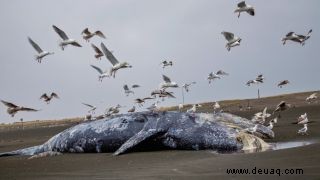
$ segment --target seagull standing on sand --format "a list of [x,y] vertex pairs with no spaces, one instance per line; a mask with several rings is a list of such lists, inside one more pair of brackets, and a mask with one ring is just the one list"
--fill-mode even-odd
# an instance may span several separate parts
[[308,129],[308,124],[304,124],[304,127],[302,129],[298,130],[298,134],[304,135],[308,135],[307,131]]
[[89,104],[83,103],[82,104],[90,108],[88,112],[89,113],[90,113],[94,114],[96,109],[97,109],[97,107]]
[[283,45],[285,45],[287,40],[289,40],[300,43],[302,46],[306,43],[304,42],[309,39],[311,35],[312,29],[310,29],[306,35],[299,35],[293,32],[289,32],[284,38],[282,38]]
[[306,98],[306,100],[310,105],[310,103],[318,98],[317,95],[317,93],[314,93],[312,94]]
[[96,46],[93,44],[91,44],[91,45],[94,50],[96,54],[95,53],[95,58],[101,60],[102,55],[103,57],[103,52]]
[[103,78],[107,77],[111,77],[110,76],[107,70],[103,71],[98,67],[93,65],[89,65],[96,70],[100,75],[98,77],[98,81],[102,82]]
[[28,39],[29,42],[38,53],[39,54],[35,55],[36,60],[40,63],[41,63],[42,58],[46,57],[45,56],[54,54],[54,52],[43,51],[38,44],[36,44],[29,36]]
[[132,67],[129,63],[125,62],[120,63],[114,56],[111,51],[109,51],[103,43],[101,43],[101,47],[103,52],[108,60],[109,60],[112,65],[112,67],[110,71],[110,76],[113,76],[115,79],[115,75],[117,71],[118,70],[124,68],[132,68]]
[[82,32],[81,34],[83,35],[83,39],[85,39],[88,43],[90,39],[91,38],[96,35],[102,38],[106,39],[105,35],[100,31],[99,30],[94,32],[93,33],[88,30],[88,28],[85,28]]
[[82,47],[76,40],[68,38],[68,37],[65,32],[60,29],[54,25],[52,26],[54,30],[62,39],[62,40],[59,44],[59,45],[63,51],[64,49],[64,47],[68,45],[74,45],[72,46]]
[[281,88],[283,87],[281,86],[284,86],[290,83],[288,80],[284,80],[280,82],[279,82],[277,86]]
[[241,38],[234,36],[234,34],[230,32],[226,32],[224,30],[221,34],[223,35],[228,42],[226,43],[226,47],[229,52],[231,48],[231,47],[240,46]]
[[219,101],[216,101],[213,106],[214,112],[215,115],[216,111],[217,110],[221,108],[221,107],[219,103],[217,102]]
[[307,113],[304,114],[299,116],[301,117],[298,118],[298,123],[296,124],[306,124],[310,121],[308,121]]
[[191,107],[193,108],[188,109],[187,112],[188,113],[196,113],[198,107],[203,107],[199,104],[195,104]]
[[40,111],[32,108],[29,108],[21,106],[16,105],[10,102],[5,101],[1,100],[2,103],[6,106],[7,106],[7,113],[13,117],[14,117],[15,114],[20,111],[34,111],[32,112]]
[[163,89],[169,88],[169,87],[173,88],[177,88],[179,87],[177,83],[176,82],[172,82],[169,77],[168,77],[164,75],[162,75],[164,82],[160,84],[160,88]]
[[183,106],[184,108],[183,104],[180,103],[178,106],[179,113],[180,112],[182,112]]
[[56,93],[52,92],[50,96],[49,96],[45,93],[41,95],[40,99],[43,99],[48,105],[52,99],[52,98],[56,98],[59,99],[59,97]]
[[234,13],[238,13],[238,18],[240,17],[240,13],[242,12],[246,12],[252,16],[256,15],[255,14],[255,11],[253,6],[249,5],[246,4],[245,1],[243,1],[237,4],[239,5],[237,5],[238,7],[234,12]]
[[127,96],[131,95],[130,94],[130,93],[134,94],[134,91],[130,90],[128,86],[128,85],[125,84],[123,87],[126,95]]

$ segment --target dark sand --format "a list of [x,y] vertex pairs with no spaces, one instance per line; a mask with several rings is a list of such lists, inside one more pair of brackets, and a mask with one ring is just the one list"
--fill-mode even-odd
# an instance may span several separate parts
[[[280,178],[287,179],[320,179],[320,104],[310,105],[301,103],[297,107],[282,113],[282,117],[273,129],[277,137],[268,142],[290,142],[294,141],[315,142],[314,144],[294,148],[277,150],[246,154],[242,153],[232,154],[217,154],[211,151],[181,151],[171,150],[167,151],[135,152],[115,157],[108,153],[98,154],[65,154],[60,156],[40,158],[29,160],[25,157],[6,157],[0,158],[0,179],[140,179],[250,179],[256,179],[260,178],[267,179],[279,178],[279,175],[230,175],[225,172],[229,168],[248,168],[275,169],[280,168],[282,172],[286,169],[303,169],[303,175],[288,175],[282,174]],[[70,126],[61,126],[63,127],[37,128],[20,130],[0,131],[0,152],[41,144],[57,133]],[[309,124],[309,135],[305,136],[298,136],[296,131],[302,127],[291,123],[297,120],[298,116],[305,112],[307,112],[309,121],[315,121]],[[256,111],[246,111],[244,112],[232,112],[245,117],[251,117]],[[269,104],[269,107],[273,107],[281,100],[280,98]]]

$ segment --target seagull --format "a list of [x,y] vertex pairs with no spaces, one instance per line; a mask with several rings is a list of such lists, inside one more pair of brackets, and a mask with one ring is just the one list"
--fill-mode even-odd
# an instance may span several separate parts
[[254,115],[253,120],[254,121],[259,123],[262,124],[265,122],[266,118],[268,118],[272,115],[268,113],[267,112],[267,107],[265,107],[263,111],[264,112],[259,112]]
[[264,78],[262,74],[260,74],[256,77],[257,78],[253,80],[249,80],[246,84],[248,86],[250,86],[252,84],[256,84],[263,83],[264,82]]
[[310,103],[318,98],[317,95],[317,93],[314,93],[312,94],[306,98],[306,100],[309,104]]
[[48,105],[52,99],[52,98],[56,98],[59,99],[59,97],[56,93],[52,92],[49,97],[46,93],[45,93],[40,96],[40,99],[43,99]]
[[162,63],[162,67],[165,68],[167,66],[172,66],[173,64],[173,62],[172,61],[168,61],[166,60],[160,63],[161,65]]
[[189,83],[184,83],[186,84],[182,85],[182,88],[184,88],[186,92],[189,92],[189,87],[194,84],[196,84],[196,82],[193,82]]
[[13,118],[15,114],[20,111],[40,111],[32,108],[29,108],[21,106],[16,105],[10,102],[5,101],[1,100],[2,103],[6,106],[7,106],[7,113],[11,115]]
[[170,87],[175,88],[179,87],[177,83],[176,82],[172,82],[169,77],[168,77],[164,75],[163,74],[163,78],[164,82],[160,84],[160,86],[162,89],[169,88]]
[[144,105],[143,104],[146,100],[155,99],[151,97],[147,97],[142,99],[140,98],[138,98],[133,101],[138,104],[140,107]]
[[134,91],[130,90],[128,86],[128,85],[125,84],[123,87],[125,91],[126,96],[129,96],[131,92],[133,95],[134,93]]
[[168,92],[164,89],[159,89],[161,90],[155,90],[151,92],[151,96],[157,97],[155,96],[158,95],[160,99],[161,96],[162,98],[166,97],[175,98],[175,95],[174,97],[173,92]]
[[125,62],[120,63],[114,56],[111,51],[109,51],[103,43],[101,43],[101,47],[103,52],[108,60],[109,60],[112,65],[112,67],[110,71],[110,76],[114,75],[113,76],[115,79],[115,75],[117,71],[118,70],[124,68],[132,68],[132,67],[129,63]]
[[127,111],[129,112],[135,112],[135,106],[132,107],[132,108]]
[[95,33],[91,33],[88,29],[89,28],[85,28],[82,32],[81,34],[83,35],[83,39],[85,39],[88,43],[90,39],[91,38],[96,35],[102,38],[106,39],[105,35],[100,31],[99,30],[94,32]]
[[217,102],[219,101],[216,101],[213,106],[214,112],[215,113],[217,112],[215,111],[221,108],[221,107],[219,103]]
[[82,47],[76,40],[68,38],[68,37],[65,32],[60,29],[54,25],[52,26],[55,32],[63,39],[59,44],[59,45],[63,51],[64,49],[64,47],[70,44],[74,46],[81,47]]
[[198,107],[203,107],[199,104],[195,104],[191,107],[193,108],[188,109],[187,112],[188,113],[195,113],[196,112]]
[[302,46],[306,43],[304,42],[309,39],[311,35],[312,31],[312,29],[310,29],[306,35],[299,35],[293,32],[289,32],[286,36],[287,37],[282,38],[283,45],[285,45],[287,40],[289,40],[300,43]]
[[230,51],[231,47],[239,46],[241,41],[241,38],[237,37],[235,37],[233,33],[229,32],[222,31],[224,32],[220,33],[223,34],[226,40],[228,41],[226,45],[227,50]]
[[238,13],[238,18],[240,17],[240,13],[242,12],[246,12],[252,16],[256,15],[255,14],[255,11],[253,6],[249,5],[246,4],[245,1],[243,1],[237,4],[239,5],[237,5],[238,7],[234,12],[234,13]]
[[94,114],[96,112],[94,112],[97,108],[97,107],[89,104],[83,103],[82,104],[90,108],[91,109],[87,112],[90,113]]
[[102,82],[103,78],[108,77],[110,77],[109,72],[108,74],[107,70],[103,71],[98,67],[93,65],[90,65],[91,67],[98,71],[99,75],[100,74],[98,78],[99,81]]
[[277,86],[281,88],[283,88],[281,87],[290,83],[288,80],[284,80],[280,82],[279,82]]
[[304,124],[304,127],[302,129],[298,130],[298,134],[304,135],[308,135],[307,131],[308,129],[307,125],[309,124]]
[[40,63],[41,63],[42,58],[46,57],[45,56],[54,54],[54,52],[43,51],[38,44],[36,44],[29,36],[28,39],[29,42],[38,53],[39,54],[35,55],[36,60]]
[[211,81],[214,81],[216,79],[220,79],[221,77],[215,73],[211,72],[208,76],[207,80],[208,78],[209,82],[210,85]]
[[225,76],[230,74],[228,73],[227,73],[222,70],[218,70],[216,73],[216,75],[218,75]]
[[178,106],[179,112],[182,112],[183,106],[184,108],[183,104],[180,103]]
[[114,107],[107,108],[105,111],[106,111],[105,115],[106,113],[106,116],[108,116],[119,113],[121,111],[119,110],[122,106],[118,104],[119,105],[117,105]]
[[307,124],[309,122],[307,117],[307,113],[304,114],[299,116],[301,117],[298,118],[298,123],[296,124]]
[[102,55],[103,57],[103,52],[96,46],[93,44],[91,44],[92,47],[96,53],[95,56],[95,58],[101,60]]
[[272,114],[274,114],[276,112],[280,112],[286,110],[291,107],[291,104],[286,103],[285,101],[281,101],[277,106],[275,110],[274,110]]

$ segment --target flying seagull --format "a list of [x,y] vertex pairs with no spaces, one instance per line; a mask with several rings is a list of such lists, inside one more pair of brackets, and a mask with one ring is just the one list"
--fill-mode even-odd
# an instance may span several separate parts
[[240,13],[242,12],[246,12],[252,16],[256,15],[255,14],[255,11],[253,6],[249,5],[246,4],[245,1],[243,1],[237,4],[239,5],[237,5],[238,7],[234,12],[234,13],[238,13],[238,18],[240,17]]
[[29,108],[21,106],[16,105],[10,102],[5,101],[1,100],[2,103],[6,106],[7,106],[7,113],[11,115],[13,118],[15,114],[20,111],[40,111],[32,108]]
[[222,75],[226,76],[230,74],[226,72],[223,71],[223,70],[219,70],[215,73],[218,75],[224,76]]
[[241,38],[234,36],[234,34],[230,32],[226,32],[224,30],[221,34],[223,35],[228,42],[227,42],[225,47],[226,47],[229,52],[231,49],[231,47],[240,46]]
[[286,101],[281,101],[277,106],[275,110],[274,110],[272,114],[276,113],[274,112],[279,112],[289,109],[291,106],[292,105],[285,102]]
[[145,98],[141,98],[143,99],[139,98],[135,99],[134,102],[138,104],[140,107],[144,105],[143,104],[146,100],[155,99],[151,97],[147,97]]
[[164,82],[160,84],[160,88],[165,89],[165,88],[169,88],[170,87],[175,88],[179,87],[177,83],[176,82],[172,82],[168,76],[162,75]]
[[277,86],[281,88],[283,87],[281,86],[284,86],[290,83],[288,80],[284,80],[280,82],[279,82]]
[[33,41],[29,36],[28,39],[29,42],[38,53],[39,54],[35,55],[36,60],[40,63],[41,63],[42,58],[46,57],[45,56],[54,54],[54,52],[43,51],[38,44]]
[[59,99],[59,97],[56,93],[52,92],[50,95],[50,96],[45,93],[40,96],[40,99],[43,99],[48,105],[52,99],[55,98]]
[[136,84],[135,84],[131,86],[133,87],[131,88],[137,88],[142,87],[140,85]]
[[93,44],[91,44],[91,45],[94,50],[96,54],[95,53],[95,58],[101,60],[102,55],[103,57],[103,52],[96,46]]
[[171,66],[174,64],[172,63],[174,62],[165,60],[161,62],[162,67],[165,68],[167,66]]
[[82,32],[81,34],[83,35],[83,39],[85,39],[88,43],[90,39],[91,38],[96,35],[102,38],[106,39],[105,35],[100,31],[99,30],[94,32],[93,33],[88,30],[88,28],[85,28]]
[[132,68],[132,67],[129,63],[125,62],[120,63],[114,56],[111,51],[109,51],[103,43],[101,43],[101,47],[103,52],[108,60],[109,60],[112,65],[112,67],[110,71],[110,76],[114,75],[113,76],[115,79],[115,75],[117,71],[118,70],[124,68]]
[[211,81],[214,81],[216,79],[220,79],[221,77],[215,73],[211,72],[210,74],[209,72],[208,78],[207,78],[209,82],[210,85]]
[[89,113],[95,114],[94,113],[96,112],[94,112],[97,108],[98,107],[85,103],[81,103],[84,105],[90,108],[88,112]]
[[108,73],[106,69],[106,71],[102,71],[99,67],[93,65],[89,65],[96,70],[96,72],[97,70],[99,74],[100,74],[98,79],[101,83],[103,79],[103,78],[108,77],[110,77],[109,73]]
[[126,95],[127,96],[131,95],[130,94],[130,93],[134,94],[134,91],[130,90],[128,86],[128,85],[125,84],[123,87]]
[[74,45],[72,46],[82,47],[76,40],[72,39],[69,38],[64,31],[63,31],[54,25],[52,26],[54,30],[62,39],[62,40],[59,44],[59,45],[63,51],[64,49],[64,47],[68,45]]
[[189,92],[190,89],[189,89],[191,85],[196,84],[196,82],[193,82],[189,83],[184,83],[186,84],[182,85],[182,89],[183,87],[185,91],[188,92]]
[[287,35],[283,38],[282,39],[283,45],[285,45],[287,40],[289,40],[300,43],[303,46],[304,45],[306,40],[307,40],[311,37],[312,29],[310,29],[306,35],[301,35],[294,33],[296,32],[291,32],[287,33]]

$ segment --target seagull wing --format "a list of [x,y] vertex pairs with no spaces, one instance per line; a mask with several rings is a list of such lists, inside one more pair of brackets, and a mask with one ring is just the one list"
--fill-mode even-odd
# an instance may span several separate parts
[[230,32],[227,32],[223,31],[222,33],[227,41],[230,41],[234,39],[234,34]]
[[238,7],[241,8],[246,7],[246,5],[245,1],[241,1],[243,2],[238,3]]
[[81,34],[91,35],[90,34],[92,33],[87,29],[89,28],[85,28],[82,32]]
[[171,82],[170,78],[164,75],[163,74],[163,79],[166,83],[170,83]]
[[131,86],[133,87],[131,88],[139,88],[141,86],[136,84]]
[[48,99],[49,98],[46,93],[45,93],[41,95],[40,98],[41,99]]
[[255,13],[254,9],[250,9],[247,11],[246,12],[252,16],[256,15],[255,14]]
[[103,71],[98,67],[93,65],[89,65],[96,70],[101,74],[103,74]]
[[52,26],[55,32],[64,40],[65,40],[69,39],[65,32],[60,29],[54,25]]
[[89,104],[83,103],[82,104],[91,108],[93,108],[95,107]]
[[113,55],[106,47],[103,43],[101,43],[101,47],[103,52],[107,58],[112,64],[113,65],[115,65],[119,63],[119,62]]
[[29,36],[28,39],[29,42],[38,53],[42,53],[43,51],[39,46],[39,45],[34,42]]
[[54,97],[59,99],[59,97],[56,93],[52,92],[51,95],[51,97]]
[[292,36],[294,33],[295,32],[291,32],[287,33],[286,37]]
[[93,44],[91,44],[92,47],[97,54],[103,54],[101,50],[96,46]]
[[19,110],[22,111],[40,111],[32,108],[31,108],[23,107]]
[[1,100],[2,103],[6,106],[10,108],[14,108],[18,107],[18,106],[12,103],[5,101]]
[[72,46],[82,47],[78,42],[74,42],[70,44],[74,45]]
[[102,38],[106,39],[106,36],[100,31],[96,31],[95,34]]

